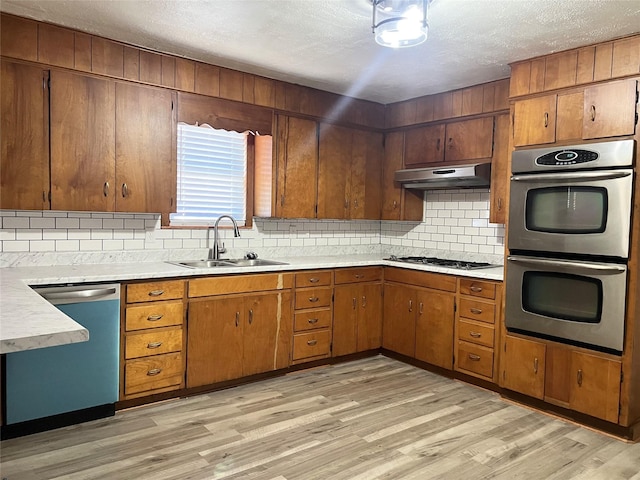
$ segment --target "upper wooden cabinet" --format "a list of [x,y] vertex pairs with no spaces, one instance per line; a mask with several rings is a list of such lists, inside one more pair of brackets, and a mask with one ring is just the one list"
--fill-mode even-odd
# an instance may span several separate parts
[[51,149],[51,208],[55,210],[69,210],[110,212],[115,210],[116,201],[115,154],[115,82],[111,80],[64,71],[52,70],[50,81]]
[[515,101],[514,108],[513,140],[516,147],[551,143],[562,141],[603,138],[635,134],[637,94],[637,80],[630,79],[587,87],[581,90]]
[[423,219],[424,201],[424,194],[422,191],[405,189],[399,184],[394,181],[395,171],[403,168],[403,162],[404,142],[405,133],[400,131],[385,134],[384,158],[382,170],[382,205],[381,220],[404,220],[419,221]]
[[495,121],[494,146],[491,164],[490,212],[489,223],[505,224],[508,210],[508,185],[510,177],[510,155],[511,151],[509,130],[510,124],[510,116],[506,114],[496,116]]
[[493,117],[484,117],[445,124],[424,126],[405,131],[404,158],[404,167],[432,166],[440,164],[457,163],[467,160],[473,160],[492,157],[493,147]]
[[116,210],[123,212],[156,212],[166,214],[175,211],[176,179],[175,139],[176,135],[173,119],[173,94],[169,90],[133,84],[117,83],[115,120],[116,132]]
[[318,189],[318,203],[317,218],[340,219],[379,219],[381,202],[380,186],[383,151],[382,134],[322,123],[320,129],[319,142]]
[[276,121],[276,140],[274,144],[276,163],[275,207],[274,212],[276,217],[287,218],[316,218],[317,186],[318,144],[318,125],[316,121],[282,115],[278,115]]
[[49,92],[47,86],[48,73],[39,67],[10,62],[3,59],[1,63],[1,79],[0,85],[1,111],[0,201],[0,209],[49,209]]

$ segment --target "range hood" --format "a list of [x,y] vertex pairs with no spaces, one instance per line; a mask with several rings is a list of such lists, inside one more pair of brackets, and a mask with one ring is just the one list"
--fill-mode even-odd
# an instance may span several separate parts
[[394,180],[402,184],[403,188],[425,190],[455,188],[474,188],[489,187],[491,174],[491,163],[479,163],[477,164],[471,164],[439,167],[433,168],[423,168],[399,170],[395,172]]

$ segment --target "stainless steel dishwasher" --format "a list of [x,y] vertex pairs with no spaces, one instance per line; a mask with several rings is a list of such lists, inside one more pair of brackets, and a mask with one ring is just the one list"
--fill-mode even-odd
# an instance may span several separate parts
[[119,378],[119,346],[120,284],[84,285],[33,288],[37,292],[64,313],[89,331],[89,341],[6,354],[5,373],[6,385],[5,424],[2,428],[2,439],[10,438],[113,415],[118,398]]

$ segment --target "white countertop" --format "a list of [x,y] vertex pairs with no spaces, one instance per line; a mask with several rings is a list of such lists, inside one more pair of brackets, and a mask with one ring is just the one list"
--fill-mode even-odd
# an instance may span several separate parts
[[469,270],[462,270],[423,265],[408,264],[384,260],[378,255],[346,255],[338,256],[277,258],[288,265],[250,267],[187,268],[172,264],[161,262],[114,264],[66,265],[43,267],[0,268],[0,354],[84,341],[88,340],[88,331],[54,307],[32,290],[29,286],[44,285],[57,285],[75,283],[92,283],[193,276],[267,272],[379,265],[392,266],[417,270],[501,281],[503,277],[503,267]]

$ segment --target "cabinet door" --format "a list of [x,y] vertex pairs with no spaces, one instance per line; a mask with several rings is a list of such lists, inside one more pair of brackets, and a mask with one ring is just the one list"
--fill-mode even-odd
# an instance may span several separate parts
[[571,351],[571,364],[572,386],[570,390],[570,408],[617,424],[619,411],[621,368],[621,362],[577,351]]
[[404,166],[407,168],[417,165],[426,164],[436,164],[444,162],[445,144],[445,124],[420,127],[405,131],[404,162]]
[[49,190],[49,98],[46,82],[49,74],[39,67],[9,62],[2,59],[1,67],[0,97],[1,101],[0,114],[1,119],[0,194],[0,208],[4,209],[41,210],[49,208],[48,194]]
[[359,130],[353,130],[352,137],[351,170],[350,174],[349,191],[350,211],[348,216],[352,219],[380,219],[381,211],[381,175],[383,152],[382,134],[378,133]]
[[276,125],[276,183],[275,216],[283,218],[316,218],[318,145],[317,134],[317,125],[316,121],[278,115]]
[[168,90],[132,84],[117,83],[116,91],[116,211],[128,212],[168,213],[175,210],[176,170],[176,161],[173,150],[175,134],[172,118],[172,94]]
[[71,210],[111,212],[115,207],[115,86],[114,81],[62,71],[52,70],[50,80],[51,209],[56,210]]
[[381,218],[384,220],[411,220],[418,221],[423,219],[423,202],[424,196],[422,191],[403,189],[400,184],[394,182],[394,177],[395,171],[403,168],[404,136],[404,132],[392,132],[385,135],[384,154],[384,159],[382,169],[382,209]]
[[634,135],[636,122],[637,86],[636,80],[624,80],[585,88],[584,97],[583,138],[589,139],[629,135]]
[[491,158],[493,151],[493,117],[482,118],[451,123],[446,125],[446,135],[445,158],[446,162],[455,162],[465,160],[471,160],[485,158]]
[[417,308],[415,294],[415,289],[401,285],[389,284],[385,284],[384,288],[383,315],[383,348],[412,357],[415,355],[416,322],[415,319]]
[[454,311],[454,295],[427,291],[417,291],[417,307],[415,353],[415,358],[448,369],[452,369],[453,365]]
[[334,357],[354,353],[357,351],[358,329],[357,319],[359,312],[360,305],[359,300],[359,284],[350,284],[346,285],[336,286],[334,290],[334,306],[333,329],[333,345],[332,354]]
[[505,224],[507,215],[508,203],[507,189],[510,176],[509,124],[509,114],[496,116],[495,121],[495,142],[491,168],[490,209],[490,223],[496,223]]
[[514,105],[514,122],[513,127],[514,147],[552,143],[555,141],[556,117],[556,94],[542,97],[518,101]]
[[199,302],[191,302],[189,306],[188,318],[187,361],[187,387],[201,386],[241,377],[243,373],[243,350],[244,302],[242,298],[221,298]]
[[358,299],[359,305],[357,324],[357,351],[364,351],[379,348],[382,342],[382,284],[364,284],[360,286]]
[[242,372],[244,376],[275,370],[274,357],[278,343],[278,312],[279,300],[277,294],[268,294],[245,297],[244,327]]
[[351,168],[351,161],[352,133],[350,129],[328,124],[320,125],[319,144],[318,175],[318,205],[317,218],[344,219],[349,217],[349,183]]
[[546,349],[545,344],[521,338],[506,336],[504,343],[503,352],[500,359],[501,369],[500,385],[504,388],[522,393],[540,399],[544,398],[545,355]]

